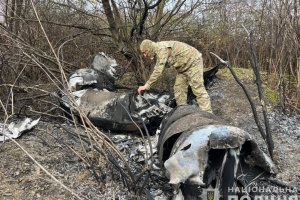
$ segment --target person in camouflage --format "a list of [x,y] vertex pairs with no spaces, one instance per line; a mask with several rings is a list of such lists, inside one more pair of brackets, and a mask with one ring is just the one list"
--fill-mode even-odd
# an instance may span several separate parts
[[139,95],[143,90],[148,90],[151,86],[159,77],[162,73],[165,67],[173,67],[177,70],[177,74],[174,86],[174,93],[177,105],[187,104],[187,97],[188,85],[190,85],[194,94],[196,95],[198,104],[201,109],[205,111],[212,112],[210,99],[208,94],[204,86],[203,73],[203,64],[202,55],[197,49],[182,42],[176,41],[168,41],[154,42],[147,39],[143,40],[140,46],[140,50],[145,57],[149,56],[152,60],[156,55],[156,64],[152,73],[149,79],[144,86],[139,86],[138,91]]

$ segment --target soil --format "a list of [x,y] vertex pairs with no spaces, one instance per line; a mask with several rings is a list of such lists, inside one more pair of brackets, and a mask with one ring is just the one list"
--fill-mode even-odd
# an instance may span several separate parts
[[[156,199],[168,199],[172,192],[160,169],[151,171],[152,176],[146,188],[150,193],[137,193],[129,192],[127,187],[123,185],[122,177],[113,165],[106,161],[105,157],[92,149],[70,132],[77,132],[73,124],[65,124],[57,120],[42,118],[38,125],[32,130],[23,135],[15,141],[21,146],[39,163],[49,172],[60,181],[58,183],[47,174],[22,150],[12,140],[0,144],[0,154],[1,158],[0,167],[0,199],[25,199],[52,199],[77,199],[76,194],[83,199],[144,199],[152,195]],[[292,113],[284,114],[278,111],[276,106],[267,104],[269,121],[275,147],[273,159],[279,170],[278,174],[274,178],[285,184],[300,187],[300,149],[300,116]],[[212,101],[213,112],[230,124],[241,128],[249,132],[257,141],[262,149],[267,153],[266,145],[261,136],[254,120],[250,105],[243,91],[226,69],[220,69],[213,84],[209,87],[208,91]],[[113,140],[128,162],[132,172],[136,174],[142,171],[145,165],[142,149],[143,139],[138,134],[104,132]],[[253,82],[251,73],[240,73],[244,84],[255,102],[262,125],[264,125],[261,107],[258,100],[256,86]],[[62,187],[60,183],[68,187],[71,191]],[[270,181],[264,183],[271,185]],[[94,163],[91,167],[88,163]]]

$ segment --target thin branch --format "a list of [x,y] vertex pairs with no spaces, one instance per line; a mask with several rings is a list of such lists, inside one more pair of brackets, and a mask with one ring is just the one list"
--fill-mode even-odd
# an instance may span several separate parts
[[251,50],[252,54],[253,60],[252,62],[250,58],[251,64],[256,77],[256,81],[255,82],[257,86],[259,97],[262,108],[264,120],[265,128],[265,133],[268,145],[268,149],[271,157],[273,157],[274,141],[273,143],[272,135],[270,129],[269,121],[267,115],[267,110],[264,97],[262,84],[261,81],[259,66],[257,56],[254,48],[253,39],[253,33],[250,33],[249,37]]
[[211,52],[209,52],[213,55],[217,57],[220,61],[221,62],[227,66],[232,74],[235,80],[242,88],[250,104],[254,118],[255,121],[260,133],[265,141],[266,143],[267,141],[267,139],[264,131],[262,127],[258,118],[258,114],[257,113],[256,108],[252,99],[248,91],[245,86],[244,86],[236,75],[229,62],[227,61],[225,61],[215,54]]
[[71,193],[73,195],[79,199],[88,199],[84,197],[81,197],[71,189],[65,185],[59,180],[43,167],[32,155],[15,140],[14,139],[9,137],[9,135],[7,135],[7,134],[3,132],[2,134],[9,138],[10,138],[10,140],[14,142],[30,159],[41,169],[55,181],[65,189]]

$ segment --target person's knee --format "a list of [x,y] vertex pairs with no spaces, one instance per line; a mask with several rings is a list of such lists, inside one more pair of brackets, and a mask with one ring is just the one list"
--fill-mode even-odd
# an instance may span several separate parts
[[193,92],[196,97],[208,97],[208,94],[204,86],[200,86],[200,85],[196,87],[195,86],[193,87],[194,86],[191,87]]
[[174,90],[174,96],[176,100],[177,105],[182,105],[186,104],[187,100],[187,92],[186,92],[181,89],[177,90]]

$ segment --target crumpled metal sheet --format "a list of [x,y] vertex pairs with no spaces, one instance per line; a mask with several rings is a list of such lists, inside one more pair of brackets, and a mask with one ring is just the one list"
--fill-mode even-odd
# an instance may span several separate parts
[[114,58],[110,57],[103,52],[98,52],[95,56],[93,61],[91,65],[91,68],[104,73],[110,76],[114,77],[116,73],[115,67],[119,66],[118,65],[118,64]]
[[114,85],[116,77],[116,71],[115,67],[119,66],[118,65],[115,59],[112,58],[108,56],[102,52],[98,52],[95,56],[93,61],[91,65],[91,67],[87,68],[78,69],[70,76],[69,81],[70,86],[72,91],[77,91],[89,88],[96,88],[100,90],[105,89],[112,91],[115,90]]
[[90,68],[80,69],[70,76],[69,82],[72,89],[72,93],[65,92],[59,100],[62,108],[66,110],[67,117],[71,110],[75,115],[79,115],[75,105],[73,105],[73,96],[81,112],[85,114],[91,121],[95,125],[102,128],[113,131],[137,131],[143,127],[142,119],[151,133],[154,132],[159,125],[164,115],[169,112],[172,108],[169,107],[166,102],[169,98],[169,94],[162,94],[152,91],[146,91],[143,95],[139,95],[136,93],[114,93],[115,70],[114,68],[118,65],[114,59],[109,57],[102,52],[101,52],[96,55]]
[[[156,129],[159,125],[163,116],[172,109],[166,105],[164,101],[167,97],[166,95],[161,95],[154,92],[148,92],[149,94],[145,96],[138,95],[137,93],[116,93],[105,90],[90,89],[88,90],[82,90],[73,92],[79,109],[89,118],[94,125],[113,131],[137,131],[143,127],[142,119],[146,125],[152,126]],[[64,96],[61,102],[64,106],[72,110],[72,112],[78,115],[75,108],[75,105],[72,105],[72,100],[70,96]]]
[[162,163],[169,157],[170,151],[176,140],[184,131],[195,128],[195,127],[199,127],[211,124],[219,124],[221,120],[216,116],[210,113],[205,112],[201,110],[198,106],[183,105],[177,107],[167,114],[162,122],[159,132],[160,136],[158,143],[159,157]]
[[231,126],[219,125],[215,125],[215,127],[212,131],[209,140],[209,147],[213,149],[221,149],[236,148],[244,144],[245,142],[246,141],[250,139],[250,134],[241,129],[236,127]]
[[22,119],[17,120],[19,121],[11,122],[11,123],[7,125],[7,124],[0,123],[0,133],[5,133],[1,135],[0,136],[0,141],[4,141],[9,139],[12,138],[14,139],[17,138],[27,131],[31,130],[33,127],[37,125],[40,119],[40,118],[33,120],[35,119],[29,118],[24,118]]
[[[220,149],[236,148],[243,144],[248,137],[249,139],[249,134],[241,129],[235,127],[222,125],[208,125],[185,132],[178,138],[172,149],[169,159],[165,161],[164,165],[167,173],[170,179],[170,184],[176,184],[187,181],[189,178],[189,182],[199,185],[205,185],[203,182],[203,177],[205,169],[207,165],[208,157],[208,151],[215,148]],[[215,140],[220,139],[222,140]]]
[[203,178],[205,171],[208,166],[209,152],[213,149],[230,149],[239,148],[244,156],[243,158],[248,165],[252,167],[260,167],[270,173],[276,173],[277,169],[275,165],[269,157],[259,148],[257,143],[252,139],[249,133],[236,127],[226,125],[213,116],[201,111],[193,111],[193,106],[181,106],[171,111],[163,121],[161,126],[158,147],[158,151],[161,164],[164,166],[170,184],[177,184],[187,182],[198,185],[204,186]]
[[76,91],[78,87],[79,86],[88,85],[92,85],[97,83],[98,75],[96,71],[92,69],[86,68],[82,69],[80,69],[76,71],[71,75],[69,79],[69,83],[72,89],[72,91]]
[[69,81],[69,82],[72,92],[82,90],[89,88],[95,88],[100,90],[105,89],[111,91],[115,90],[114,86],[115,80],[115,78],[107,75],[105,73],[97,71],[93,69],[89,68],[84,68],[76,71],[70,76]]

